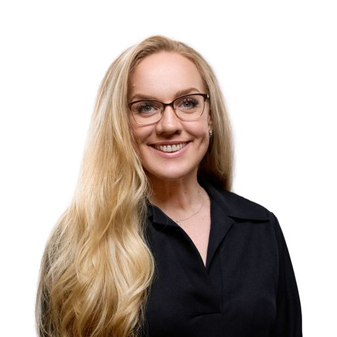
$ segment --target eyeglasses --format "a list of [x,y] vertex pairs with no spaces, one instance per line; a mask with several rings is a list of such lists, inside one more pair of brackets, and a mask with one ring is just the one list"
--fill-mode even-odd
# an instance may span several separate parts
[[205,105],[206,100],[209,99],[209,95],[207,94],[196,93],[182,96],[177,98],[170,103],[164,103],[159,101],[153,100],[141,100],[129,103],[129,108],[136,123],[142,125],[149,124],[153,124],[159,122],[162,118],[164,110],[168,106],[172,107],[176,115],[180,120],[185,121],[192,121],[196,120],[201,117],[204,111]]

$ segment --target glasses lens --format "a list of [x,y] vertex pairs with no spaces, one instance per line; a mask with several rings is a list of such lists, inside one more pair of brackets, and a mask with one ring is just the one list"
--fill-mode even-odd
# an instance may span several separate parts
[[177,99],[174,103],[174,108],[176,112],[179,117],[180,118],[184,120],[193,120],[199,118],[202,113],[203,113],[205,101],[203,96],[199,95],[189,95]]
[[142,124],[147,124],[154,123],[160,120],[161,116],[162,105],[160,102],[154,101],[147,101],[143,100],[145,101],[139,101],[131,104],[130,108],[134,118],[137,123]]

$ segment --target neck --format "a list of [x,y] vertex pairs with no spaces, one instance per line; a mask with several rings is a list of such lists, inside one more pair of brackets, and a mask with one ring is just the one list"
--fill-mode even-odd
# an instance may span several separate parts
[[183,218],[186,214],[186,212],[197,211],[206,196],[203,188],[199,185],[196,173],[195,175],[171,181],[161,180],[155,177],[149,177],[152,193],[150,197],[150,202],[160,208],[171,217],[174,213],[174,218]]

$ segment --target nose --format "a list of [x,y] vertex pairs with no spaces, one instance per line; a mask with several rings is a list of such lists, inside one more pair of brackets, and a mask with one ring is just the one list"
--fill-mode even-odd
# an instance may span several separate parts
[[156,128],[156,132],[159,134],[171,134],[180,133],[182,129],[182,125],[180,120],[176,115],[174,109],[170,106],[166,106],[163,112],[162,111],[162,116],[161,120],[157,123]]

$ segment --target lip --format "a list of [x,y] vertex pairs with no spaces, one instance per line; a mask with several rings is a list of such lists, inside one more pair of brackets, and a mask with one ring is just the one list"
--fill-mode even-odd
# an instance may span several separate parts
[[150,146],[154,147],[156,146],[173,145],[181,144],[185,143],[187,144],[191,141],[181,140],[165,140],[167,141],[162,141],[150,144]]
[[[155,153],[163,158],[169,159],[176,158],[181,156],[186,152],[189,147],[190,143],[190,141],[165,141],[161,142],[158,142],[154,144],[151,144],[150,147]],[[182,143],[186,143],[186,145],[182,148],[179,150],[175,152],[163,152],[157,149],[156,148],[155,146],[171,145],[182,144]]]

